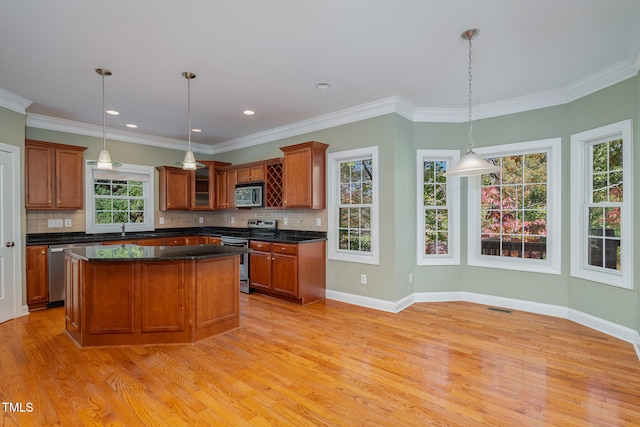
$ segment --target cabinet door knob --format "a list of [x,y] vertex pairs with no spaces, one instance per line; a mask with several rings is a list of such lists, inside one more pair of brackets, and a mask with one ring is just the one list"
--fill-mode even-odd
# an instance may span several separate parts
[[12,242],[6,242],[6,247],[13,247],[15,246],[15,242],[11,241]]

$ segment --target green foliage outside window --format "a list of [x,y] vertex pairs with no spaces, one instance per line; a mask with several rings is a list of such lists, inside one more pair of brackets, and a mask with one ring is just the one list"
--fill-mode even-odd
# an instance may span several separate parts
[[449,210],[447,207],[447,194],[446,177],[443,175],[446,171],[446,161],[423,161],[423,198],[425,229],[425,255],[446,255],[449,251]]
[[144,211],[145,201],[143,197],[143,182],[137,181],[95,179],[94,184],[95,212],[95,220],[96,224],[108,224],[139,223],[144,222]]
[[373,198],[373,171],[371,158],[360,160],[348,161],[340,163],[340,179],[339,184],[340,188],[339,213],[339,227],[338,231],[339,243],[338,247],[342,250],[361,252],[371,252],[371,217]]

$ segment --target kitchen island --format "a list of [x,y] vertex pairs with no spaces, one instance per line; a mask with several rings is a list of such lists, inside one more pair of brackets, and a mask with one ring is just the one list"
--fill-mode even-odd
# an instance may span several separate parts
[[190,343],[235,328],[239,326],[239,274],[240,254],[251,251],[248,249],[214,245],[165,246],[111,245],[65,249],[65,331],[80,347],[91,346],[175,343]]

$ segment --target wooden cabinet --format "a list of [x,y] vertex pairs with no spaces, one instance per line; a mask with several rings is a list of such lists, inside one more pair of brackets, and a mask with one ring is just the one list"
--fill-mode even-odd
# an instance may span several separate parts
[[235,208],[235,188],[237,181],[237,169],[230,169],[228,170],[220,170],[216,171],[216,209],[230,209]]
[[187,237],[169,237],[165,238],[165,246],[183,246],[187,245]]
[[300,244],[290,244],[274,243],[252,240],[249,247],[254,250],[250,255],[250,287],[255,291],[304,305],[325,298],[326,282],[325,241],[317,241]]
[[255,164],[250,164],[244,167],[237,168],[237,182],[241,183],[260,182],[265,180],[265,167],[264,163],[260,162]]
[[48,299],[48,246],[44,245],[39,245],[35,246],[26,246],[26,282],[27,304],[30,311],[47,307]]
[[326,150],[329,145],[313,141],[281,148],[284,154],[282,177],[283,183],[283,208],[300,208],[325,209],[325,188]]
[[221,167],[230,166],[230,163],[211,161],[200,161],[204,167],[191,172],[192,176],[190,188],[190,210],[213,210],[216,205],[216,186],[215,182],[216,176],[216,169]]
[[142,246],[164,246],[165,239],[163,238],[149,238],[145,239],[140,239],[135,242],[135,244]]
[[87,148],[32,140],[25,140],[25,209],[45,209],[74,210],[83,208],[83,152]]
[[221,239],[220,237],[206,236],[200,236],[199,239],[199,243],[202,244],[208,244],[221,245]]
[[213,161],[199,161],[206,166],[195,171],[169,166],[160,166],[156,168],[159,172],[159,206],[160,210],[213,210],[216,205],[216,194],[217,186],[215,182],[217,176],[216,169],[220,167],[229,166],[229,163]]
[[64,266],[65,286],[65,321],[66,329],[72,338],[78,341],[82,333],[81,310],[81,283],[80,279],[82,274],[82,264],[79,259],[65,256]]
[[156,168],[159,172],[159,210],[189,210],[189,200],[191,176],[191,171],[185,170],[177,167],[165,166],[160,166]]

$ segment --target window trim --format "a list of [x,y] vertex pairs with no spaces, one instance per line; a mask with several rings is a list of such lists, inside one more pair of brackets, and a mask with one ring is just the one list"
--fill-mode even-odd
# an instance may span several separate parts
[[[327,165],[328,207],[327,219],[328,225],[328,259],[342,261],[378,265],[380,248],[379,233],[379,173],[378,150],[377,146],[356,149],[329,153]],[[346,161],[368,159],[372,159],[373,175],[373,199],[371,215],[371,253],[364,253],[360,254],[343,252],[338,249],[339,239],[339,232],[338,228],[339,222],[338,204],[339,190],[339,170],[338,163]]]
[[[117,173],[133,173],[141,175],[148,175],[148,180],[144,183],[147,187],[147,199],[145,203],[145,217],[146,221],[143,223],[127,223],[126,227],[126,231],[136,232],[139,231],[153,231],[155,228],[154,216],[155,212],[155,188],[154,184],[155,176],[155,168],[150,166],[137,165],[131,164],[124,164],[112,172]],[[86,212],[85,217],[86,233],[93,234],[121,232],[121,225],[109,224],[111,225],[101,225],[95,224],[95,200],[93,190],[93,184],[94,170],[98,170],[97,166],[85,161],[85,200]]]
[[418,149],[416,153],[416,171],[417,179],[416,184],[417,192],[416,196],[417,214],[417,265],[460,265],[460,209],[460,177],[446,177],[446,183],[447,189],[446,194],[449,211],[449,253],[445,255],[438,254],[426,255],[424,238],[425,232],[423,188],[424,184],[423,161],[447,161],[447,168],[452,167],[458,162],[460,155],[459,150]]
[[[633,289],[633,238],[626,236],[633,236],[633,144],[632,119],[615,123],[577,133],[571,135],[571,188],[572,192],[571,203],[571,261],[570,276],[593,281],[626,289]],[[587,201],[587,193],[591,171],[587,171],[588,157],[589,151],[587,147],[598,140],[610,139],[621,138],[623,142],[623,177],[624,193],[621,211],[621,259],[622,269],[609,272],[604,269],[595,270],[586,266],[587,248],[586,237],[584,232],[587,221],[584,206]]]
[[468,177],[468,234],[467,253],[468,265],[474,266],[552,274],[561,274],[561,225],[562,218],[561,193],[562,182],[561,165],[561,137],[522,142],[479,148],[473,148],[475,152],[482,155],[486,158],[533,153],[544,151],[548,152],[547,161],[547,255],[547,260],[539,260],[481,255],[481,241],[480,198],[481,176]]

